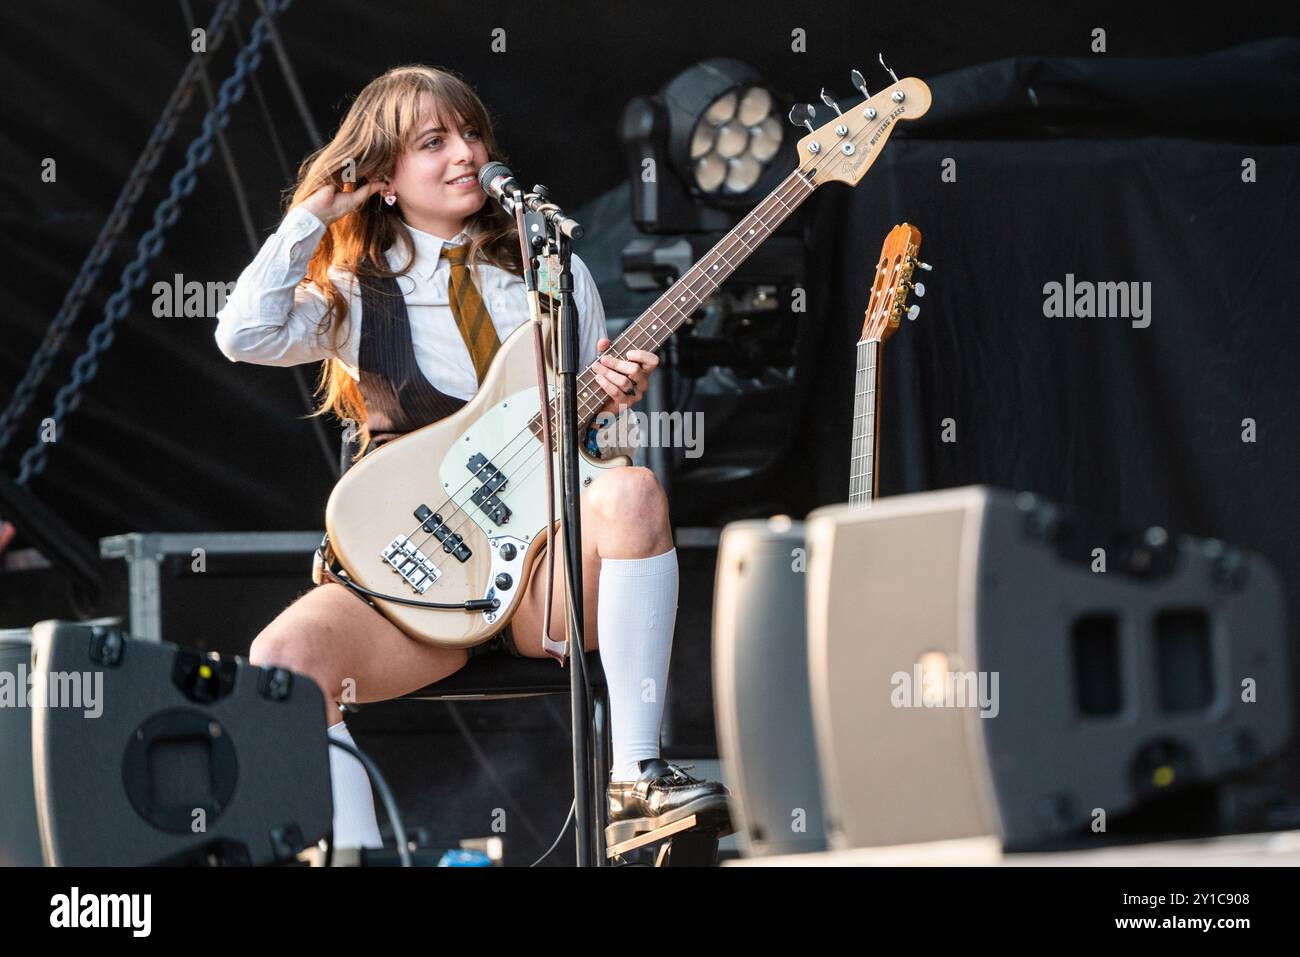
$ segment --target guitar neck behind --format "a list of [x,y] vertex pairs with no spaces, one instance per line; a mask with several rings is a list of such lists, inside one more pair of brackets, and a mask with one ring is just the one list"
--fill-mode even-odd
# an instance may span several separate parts
[[883,343],[878,338],[858,342],[851,460],[849,504],[861,506],[869,505],[876,497],[881,373],[880,359]]

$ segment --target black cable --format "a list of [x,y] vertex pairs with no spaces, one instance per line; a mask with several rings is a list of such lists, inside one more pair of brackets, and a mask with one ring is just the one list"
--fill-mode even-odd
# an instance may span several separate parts
[[360,760],[380,793],[385,806],[387,815],[393,827],[398,852],[402,867],[412,867],[407,836],[391,791],[386,781],[372,760],[357,749],[343,742],[330,738],[328,744],[340,748]]
[[[234,157],[222,130],[218,128],[216,135],[220,152],[230,178],[232,189],[241,217],[252,254],[256,255],[259,245],[251,211],[242,182],[235,165]],[[334,451],[326,434],[324,425],[318,417],[312,417],[311,424],[316,439],[325,456],[331,472],[338,476]],[[313,412],[312,390],[300,367],[294,366],[292,371],[298,391],[309,414]],[[278,140],[273,122],[266,109],[260,86],[255,77],[252,83],[259,105],[264,123],[273,142],[278,146]],[[199,78],[210,109],[215,101],[206,68],[200,68]],[[179,0],[188,29],[193,30],[194,21],[188,0]],[[243,41],[233,16],[230,23],[237,39]]]
[[[577,798],[576,793],[570,806],[569,813],[562,825],[553,843],[546,852],[529,866],[534,868],[540,864],[555,851],[563,837],[565,832],[576,813],[576,802]],[[550,706],[551,698],[547,697],[545,701],[548,711],[555,719],[561,730],[571,734],[570,726],[563,722]],[[600,786],[602,782],[596,782],[596,787]],[[585,690],[585,669],[583,675]],[[608,787],[608,781],[604,785]]]
[[[234,157],[223,129],[219,125],[214,133],[231,186],[251,250],[255,255],[258,249],[257,235],[251,212],[241,178],[236,168]],[[206,66],[201,64],[198,70],[198,78],[209,109],[214,109],[216,100]],[[192,34],[196,28],[189,0],[179,0],[187,28]]]
[[[315,148],[319,149],[323,144],[323,139],[312,118],[307,103],[297,79],[296,74],[275,24],[268,19],[268,35],[280,66],[288,89]],[[255,0],[260,11],[265,12],[264,0]]]
[[332,573],[340,583],[353,590],[368,596],[411,606],[443,610],[457,610],[480,611],[494,610],[500,607],[500,600],[495,598],[489,599],[473,599],[458,603],[434,603],[379,593],[366,588],[352,581],[344,570]]
[[[336,478],[341,477],[345,469],[335,459],[335,453],[326,435],[324,422],[319,416],[315,416],[312,399],[313,393],[300,364],[290,367],[299,393],[302,398],[316,438],[325,455]],[[268,34],[275,48],[286,83],[292,93],[307,126],[311,143],[314,149],[319,149],[322,144],[318,131],[305,113],[305,106],[296,76],[283,48],[277,31],[269,25]],[[263,124],[266,129],[284,181],[289,182],[293,177],[274,121],[271,115],[259,81],[253,75],[251,84]],[[233,29],[237,40],[242,41],[238,27],[234,24]],[[263,4],[258,0],[259,9],[264,9]]]
[[[266,127],[271,146],[281,173],[282,180],[287,183],[293,180],[293,173],[278,131],[270,115],[270,111],[259,80],[255,75],[250,77],[251,85],[263,122]],[[237,41],[241,46],[244,42],[237,25],[233,24],[232,28]],[[313,139],[313,147],[318,149],[320,144]]]
[[576,797],[571,803],[568,815],[551,847],[540,857],[529,866],[534,868],[551,855],[559,844],[568,826],[570,820],[574,820],[576,809]]

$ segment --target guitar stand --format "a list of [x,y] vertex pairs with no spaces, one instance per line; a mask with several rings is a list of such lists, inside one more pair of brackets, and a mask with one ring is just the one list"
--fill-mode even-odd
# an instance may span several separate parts
[[718,865],[718,847],[720,839],[734,832],[734,828],[729,825],[701,830],[697,815],[690,815],[673,823],[648,831],[636,833],[636,821],[619,822],[605,827],[606,857],[615,864],[633,863],[625,858],[628,854],[657,845],[654,854],[654,867],[684,866],[689,867],[709,867]]

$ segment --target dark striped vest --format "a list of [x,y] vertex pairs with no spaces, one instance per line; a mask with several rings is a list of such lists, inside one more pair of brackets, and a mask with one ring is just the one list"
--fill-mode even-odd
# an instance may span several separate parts
[[462,407],[467,401],[447,395],[432,385],[418,366],[404,297],[394,277],[367,277],[361,284],[361,333],[359,351],[359,386],[365,403],[372,442],[369,451],[394,438],[442,419]]
[[[465,400],[446,395],[432,385],[419,367],[415,356],[406,303],[396,279],[392,277],[367,277],[361,284],[361,333],[359,351],[359,387],[365,403],[371,436],[367,453],[392,439],[437,421],[456,411],[466,404]],[[543,309],[550,302],[549,296],[543,295]]]

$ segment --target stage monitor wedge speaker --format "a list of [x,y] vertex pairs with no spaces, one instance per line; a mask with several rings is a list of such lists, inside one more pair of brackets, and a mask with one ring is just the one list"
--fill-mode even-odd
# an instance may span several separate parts
[[26,706],[26,675],[31,659],[31,629],[0,629],[0,867],[39,866],[43,863],[34,797],[31,751],[31,709]]
[[731,788],[730,808],[743,854],[754,857],[822,851],[827,847],[809,691],[805,629],[804,527],[781,516],[768,520],[743,520],[726,525],[719,542],[713,631],[714,693],[719,750]]
[[1063,836],[1099,833],[1107,820],[1188,785],[1207,784],[1252,767],[1283,747],[1293,724],[1280,578],[1263,558],[1212,540],[1170,536],[1159,527],[1124,533],[1026,494],[970,487],[881,499],[867,508],[833,506],[814,511],[806,522],[810,693],[830,844],[839,849],[994,835],[1010,850],[1049,846]]
[[255,668],[242,659],[227,660],[165,643],[130,638],[117,628],[45,620],[33,628],[33,686],[38,700],[32,710],[32,756],[38,821],[44,859],[49,865],[120,866],[181,863],[255,865],[288,861],[330,832],[333,814],[323,695],[310,679],[286,670]]

